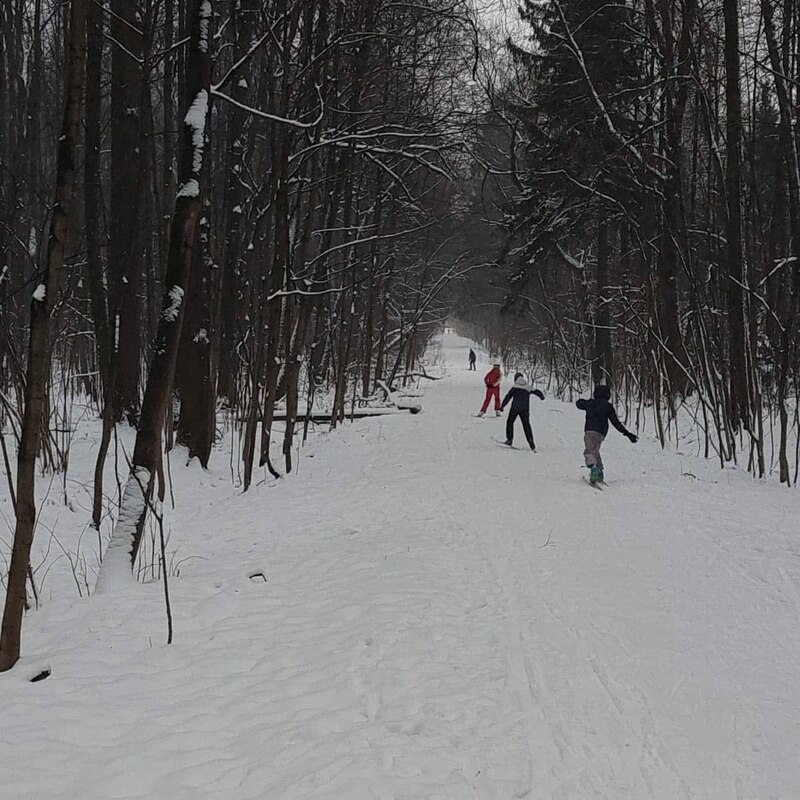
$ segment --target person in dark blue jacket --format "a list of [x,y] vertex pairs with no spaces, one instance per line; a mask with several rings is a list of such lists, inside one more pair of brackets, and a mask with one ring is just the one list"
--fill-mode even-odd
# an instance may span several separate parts
[[530,410],[529,406],[531,393],[536,395],[544,401],[544,394],[541,390],[531,388],[525,379],[522,373],[516,372],[514,385],[507,394],[502,403],[501,410],[510,402],[511,410],[508,416],[506,426],[506,445],[513,446],[514,425],[516,418],[520,418],[525,435],[531,450],[535,452],[535,443],[530,423]]
[[593,399],[579,399],[576,403],[577,408],[585,412],[584,443],[585,447],[584,452],[585,464],[590,470],[590,483],[604,482],[603,462],[600,453],[600,448],[607,434],[610,423],[633,443],[638,442],[638,437],[628,431],[618,418],[614,408],[610,401],[610,388],[605,385],[596,385],[594,392]]

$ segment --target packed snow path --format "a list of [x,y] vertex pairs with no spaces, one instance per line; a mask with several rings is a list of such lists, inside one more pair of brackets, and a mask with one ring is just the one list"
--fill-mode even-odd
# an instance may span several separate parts
[[[635,447],[611,430],[604,448],[609,489],[598,493],[581,480],[582,415],[566,403],[531,400],[538,454],[499,447],[505,420],[476,419],[486,358],[476,373],[467,371],[467,342],[445,338],[448,379],[427,388],[424,414],[363,421],[315,439],[300,461],[298,474],[240,497],[233,492],[222,453],[209,473],[174,466],[178,512],[171,517],[172,543],[187,560],[172,585],[176,643],[166,648],[160,584],[139,585],[133,593],[51,604],[25,624],[25,659],[0,680],[0,799],[5,800],[206,800],[507,800],[511,798],[785,800],[800,797],[800,496],[684,455],[662,452],[647,436]],[[25,680],[46,665],[52,677],[33,685]]]

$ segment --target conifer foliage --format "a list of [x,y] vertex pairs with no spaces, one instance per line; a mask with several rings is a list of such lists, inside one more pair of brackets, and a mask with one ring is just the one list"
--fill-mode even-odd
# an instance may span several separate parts
[[[521,23],[508,40],[509,69],[491,74],[492,109],[484,114],[475,153],[481,164],[472,184],[486,239],[493,235],[495,268],[472,275],[463,315],[472,321],[467,330],[501,350],[540,365],[561,393],[575,391],[592,381],[609,383],[637,413],[651,419],[662,444],[676,436],[686,418],[699,428],[703,453],[724,463],[739,462],[761,477],[773,472],[789,486],[798,478],[798,327],[795,321],[800,285],[796,134],[789,122],[797,92],[792,47],[796,9],[769,1],[702,5],[695,0],[650,0],[616,3],[588,0],[529,0],[521,7]],[[477,198],[491,198],[490,214]]]

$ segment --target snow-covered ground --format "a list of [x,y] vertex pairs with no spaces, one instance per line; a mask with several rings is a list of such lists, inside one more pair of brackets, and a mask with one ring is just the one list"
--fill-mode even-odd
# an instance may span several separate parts
[[[800,502],[798,494],[678,453],[665,453],[646,437],[634,447],[612,430],[604,447],[609,488],[596,492],[581,479],[582,415],[569,405],[531,400],[538,453],[500,447],[505,420],[472,418],[482,398],[483,361],[477,373],[466,371],[468,342],[447,335],[440,358],[449,378],[427,387],[424,413],[365,420],[313,439],[293,476],[242,496],[230,486],[228,458],[220,453],[209,472],[173,465],[177,511],[169,514],[170,545],[184,561],[171,585],[176,641],[168,647],[160,583],[86,599],[58,595],[25,622],[22,662],[0,678],[0,799],[5,800],[449,800],[529,798],[635,800],[793,800],[800,797]],[[44,682],[27,682],[45,666],[53,672]]]

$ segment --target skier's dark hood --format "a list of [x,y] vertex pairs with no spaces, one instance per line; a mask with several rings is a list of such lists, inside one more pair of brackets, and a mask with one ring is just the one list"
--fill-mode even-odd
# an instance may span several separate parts
[[[620,432],[631,437],[624,425],[620,422],[610,401],[610,388],[606,385],[597,385],[593,392],[594,399],[588,400],[582,398],[577,400],[576,407],[586,413],[586,418],[584,430],[596,432],[604,436],[608,433],[609,422]],[[630,441],[636,441],[635,435]]]
[[609,387],[606,385],[597,385],[594,390],[594,398],[598,400],[610,400],[610,396],[611,396]]

